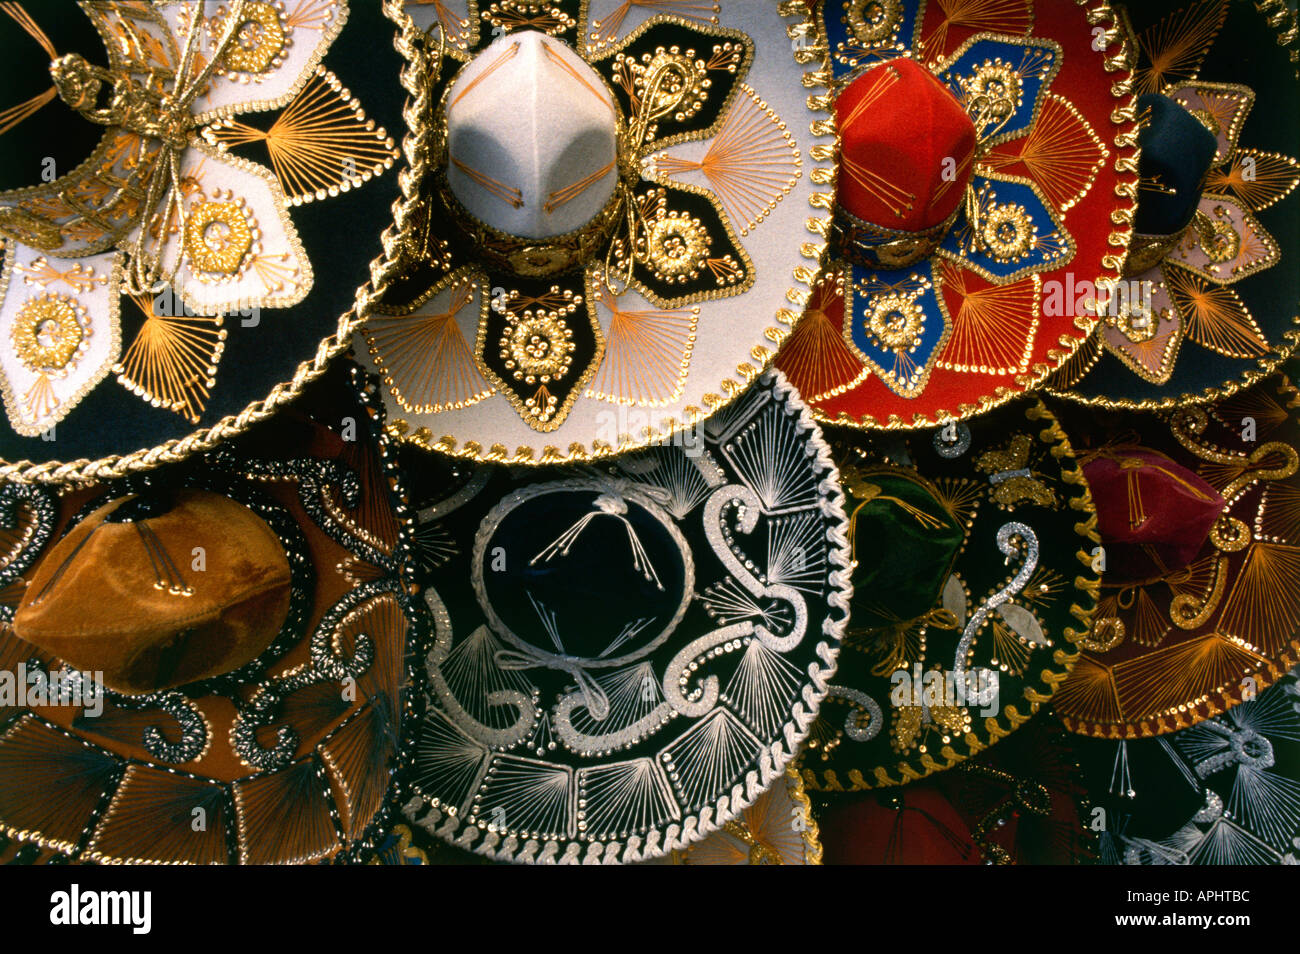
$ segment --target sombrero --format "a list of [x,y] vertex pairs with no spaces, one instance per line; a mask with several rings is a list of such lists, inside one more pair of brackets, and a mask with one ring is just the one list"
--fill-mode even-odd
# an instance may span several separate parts
[[407,778],[406,818],[448,842],[497,860],[536,862],[632,862],[660,857],[723,828],[781,780],[827,689],[847,616],[848,564],[842,493],[827,449],[805,408],[779,375],[768,374],[704,425],[698,445],[654,447],[583,469],[474,465],[408,448],[409,491],[418,515],[416,559],[433,623],[433,647],[427,658],[428,706]]
[[1300,800],[1295,789],[1300,770],[1300,687],[1294,670],[1268,689],[1219,715],[1160,738],[1109,740],[1075,737],[1072,744],[1083,769],[1083,779],[1099,812],[1101,861],[1107,864],[1196,864],[1229,865],[1293,864],[1300,862]]
[[[530,463],[585,460],[652,443],[698,422],[735,397],[765,368],[794,323],[825,245],[835,139],[826,99],[816,91],[826,75],[808,16],[780,3],[623,2],[616,0],[461,2],[406,5],[415,26],[440,37],[415,53],[407,68],[433,79],[410,110],[417,146],[406,174],[420,186],[421,206],[388,253],[398,275],[367,309],[357,349],[384,380],[392,432],[413,443],[473,459]],[[446,54],[441,69],[426,61],[430,49]]]
[[[721,829],[692,845],[645,864],[721,865],[821,865],[822,852],[817,822],[813,815],[810,801],[797,772],[788,767],[784,776]],[[490,863],[485,857],[458,849],[434,836],[420,826],[396,825],[371,863],[394,865],[453,865]]]
[[394,27],[375,3],[305,0],[208,0],[164,3],[5,4],[0,11],[0,42],[6,54],[6,98],[0,117],[0,390],[6,414],[0,422],[0,476],[46,483],[114,478],[211,448],[291,399],[346,347],[358,290],[367,286],[399,186],[391,167],[400,153],[401,60],[393,48]]
[[1082,461],[1096,504],[1103,545],[1093,560],[1104,573],[1098,610],[1078,663],[1055,700],[1055,707],[1071,731],[1108,738],[1139,738],[1173,731],[1218,714],[1269,685],[1300,661],[1300,600],[1295,596],[1300,575],[1300,473],[1296,449],[1300,436],[1300,396],[1286,378],[1276,377],[1205,408],[1184,408],[1161,414],[1100,412],[1062,406],[1058,411]]
[[828,432],[843,479],[854,564],[849,623],[836,674],[799,763],[810,791],[844,791],[900,785],[954,766],[1017,730],[1058,690],[1078,655],[1073,642],[1087,633],[1098,581],[1089,564],[1098,538],[1089,494],[1064,433],[1040,401],[1026,398],[972,421],[903,435],[868,435],[838,427]]
[[673,863],[688,865],[816,865],[822,863],[823,854],[817,821],[813,815],[811,803],[798,772],[791,766],[782,778],[721,830],[688,847],[674,852],[670,857]]
[[826,864],[972,865],[977,864],[1082,864],[1096,859],[1098,838],[1092,824],[1093,814],[1077,758],[1068,739],[1046,710],[1012,737],[947,772],[907,785],[866,793],[814,796]]
[[1294,120],[1300,96],[1294,15],[1270,14],[1257,4],[1165,0],[1122,5],[1122,19],[1131,35],[1142,132],[1138,211],[1123,284],[1094,336],[1052,383],[1067,397],[1097,406],[1156,409],[1226,396],[1267,376],[1299,342],[1300,275],[1294,259],[1300,252],[1300,200],[1294,193],[1300,178],[1300,130]]
[[339,365],[289,409],[221,449],[144,474],[72,489],[8,484],[2,489],[5,556],[0,640],[0,833],[35,861],[40,853],[78,862],[193,863],[280,863],[363,859],[387,831],[394,775],[410,747],[418,697],[418,634],[403,569],[408,560],[403,511],[391,486],[392,473],[372,441],[383,420],[373,389],[364,405],[349,396],[348,377],[361,369]]
[[871,429],[930,426],[982,412],[1036,387],[1074,353],[1093,328],[1095,316],[1078,304],[1097,283],[1119,278],[1136,198],[1136,117],[1121,35],[1107,3],[1059,2],[975,4],[829,0],[816,6],[829,43],[842,151],[829,266],[823,271],[802,320],[778,356],[778,364],[822,420]]

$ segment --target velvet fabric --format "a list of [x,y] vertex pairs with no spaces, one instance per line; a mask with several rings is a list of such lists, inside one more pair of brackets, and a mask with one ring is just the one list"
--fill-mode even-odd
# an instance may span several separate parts
[[1039,715],[1019,731],[952,770],[899,787],[890,787],[865,795],[814,795],[825,864],[1036,864],[1084,864],[1096,855],[1096,837],[1089,827],[1088,794],[1073,743],[1063,735],[1049,715]]
[[13,621],[17,636],[84,671],[101,671],[107,687],[125,693],[147,693],[226,673],[254,659],[271,644],[287,616],[290,593],[290,569],[279,538],[257,514],[225,496],[196,489],[181,489],[154,515],[135,520],[120,517],[139,498],[123,497],[99,507],[66,534],[37,566]]
[[847,471],[844,481],[848,493],[849,533],[854,563],[850,626],[855,631],[869,630],[915,619],[927,613],[936,603],[964,539],[964,528],[922,477],[899,470]]
[[1186,227],[1192,220],[1201,196],[1203,181],[1215,157],[1217,146],[1216,137],[1185,108],[1169,97],[1159,94],[1148,94],[1138,99],[1139,114],[1148,117],[1138,133],[1141,150],[1139,169],[1143,184],[1139,191],[1135,226],[1138,233],[1146,235],[1172,235]]
[[[942,224],[962,201],[970,175],[976,135],[973,123],[953,94],[927,69],[908,58],[899,58],[872,68],[853,81],[836,100],[836,114],[841,130],[843,169],[839,178],[837,198],[840,206],[859,220],[888,229],[914,233]],[[854,168],[869,165],[870,171],[855,175]]]
[[1131,445],[1113,445],[1087,453],[1082,464],[1098,514],[1098,524],[1105,551],[1105,571],[1109,579],[1138,580],[1179,570],[1194,560],[1226,505],[1222,496],[1197,474],[1155,450]]
[[822,838],[824,863],[830,865],[976,865],[983,864],[964,818],[933,784],[919,784],[885,791],[838,803],[818,815]]

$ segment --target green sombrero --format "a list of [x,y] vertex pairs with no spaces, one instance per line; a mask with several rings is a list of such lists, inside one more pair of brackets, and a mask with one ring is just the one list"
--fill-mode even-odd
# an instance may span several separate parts
[[1089,552],[1097,540],[1092,504],[1069,444],[1053,416],[1039,401],[1023,400],[984,417],[938,429],[870,438],[839,429],[831,437],[843,476],[855,565],[849,626],[837,673],[800,761],[810,790],[843,791],[903,784],[956,765],[1015,730],[1055,693],[1078,656],[1073,643],[1085,634],[1098,587]]

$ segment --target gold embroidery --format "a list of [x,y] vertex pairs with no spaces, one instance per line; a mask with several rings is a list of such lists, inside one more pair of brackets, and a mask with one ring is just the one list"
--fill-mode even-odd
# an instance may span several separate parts
[[588,297],[594,305],[602,305],[610,312],[605,356],[587,392],[587,396],[617,403],[641,405],[663,405],[679,399],[684,386],[696,338],[696,329],[701,310],[699,305],[677,310],[626,310],[620,306],[619,298],[604,288],[601,276],[594,269],[588,280]]
[[1106,616],[1095,620],[1087,637],[1079,641],[1077,645],[1082,649],[1092,652],[1102,653],[1107,652],[1119,646],[1124,641],[1126,634],[1126,629],[1123,621],[1116,617]]
[[864,381],[870,373],[847,344],[841,327],[836,327],[826,312],[836,303],[844,316],[851,312],[850,288],[845,281],[845,271],[833,265],[825,269],[814,288],[804,315],[781,350],[778,365],[808,402],[816,402],[843,393]]
[[644,235],[637,239],[636,258],[649,267],[660,281],[682,284],[696,279],[706,264],[713,239],[697,217],[670,211],[666,208],[666,197],[661,196],[653,217],[647,221]]
[[[530,243],[528,248],[521,247],[517,240],[511,244],[511,237],[492,234],[476,227],[471,230],[474,238],[483,237],[488,241],[478,249],[484,262],[492,269],[504,265],[502,270],[532,277],[557,273],[586,264],[588,278],[595,273],[608,278],[607,290],[615,297],[632,288],[648,298],[655,308],[667,311],[694,304],[705,299],[716,300],[738,292],[753,284],[754,278],[752,268],[742,248],[730,249],[711,254],[704,258],[699,274],[721,284],[728,284],[725,291],[704,289],[679,297],[669,297],[662,283],[651,279],[649,270],[635,269],[647,279],[644,283],[626,269],[637,263],[637,240],[645,241],[645,234],[636,234],[642,230],[644,219],[636,222],[631,205],[639,203],[639,197],[630,193],[615,205],[621,219],[626,212],[633,217],[626,232],[621,227],[623,222],[613,223],[592,241],[576,249],[560,248],[555,255],[549,243]],[[703,31],[720,38],[716,45],[694,45],[710,76],[715,98],[709,105],[717,107],[717,118],[708,129],[690,129],[654,140],[653,146],[664,147],[679,141],[704,141],[715,135],[724,124],[730,107],[736,98],[735,90],[739,83],[729,82],[725,99],[718,90],[719,82],[718,71],[728,71],[735,75],[743,72],[753,55],[753,43],[737,32],[716,29]],[[687,209],[678,208],[671,210],[688,216],[694,214],[706,223],[715,247],[724,230],[731,243],[737,242],[720,200],[701,189],[683,189],[711,202],[716,212],[695,211],[701,206],[693,202]],[[652,20],[633,31],[614,49],[607,52],[607,70],[613,72],[611,83],[622,90],[635,89],[636,81],[629,66],[620,71],[614,68],[613,60],[620,50],[624,50],[625,64],[628,48],[658,24],[659,20]],[[626,141],[635,143],[625,156],[621,153],[620,172],[623,165],[643,179],[651,179],[645,174],[644,153],[652,144],[650,139],[630,135]],[[463,444],[450,436],[438,441],[449,447],[455,446],[455,454],[474,456],[507,456],[512,453],[499,445],[486,447],[473,440]],[[547,446],[536,448],[520,448],[515,452],[528,457],[563,457],[567,455],[585,456],[580,444],[570,443],[564,449]],[[430,429],[395,420],[391,430],[402,430],[412,442],[433,444],[434,439]],[[636,93],[627,98],[620,91],[613,102],[618,105],[633,103],[626,113],[629,127],[642,119],[636,112]],[[733,383],[729,383],[721,396],[709,393],[701,403],[711,407],[724,404],[730,400]],[[580,56],[590,62],[596,58],[593,54],[593,44],[583,42],[586,38],[585,33],[574,41]],[[753,349],[754,360],[766,365],[774,348],[760,346]],[[654,91],[654,83],[648,83],[644,99],[651,104],[663,102],[662,92]],[[526,11],[516,3],[508,10],[499,3],[497,13],[525,13],[538,14],[540,7]],[[594,260],[596,254],[620,244],[616,255],[606,259],[603,266]],[[496,358],[498,341],[494,337],[485,344],[495,360],[491,363],[499,368]],[[778,328],[767,335],[775,342],[782,341],[788,332]],[[781,309],[778,316],[794,325],[793,316],[788,309]],[[618,443],[643,439],[619,434]],[[595,329],[602,354],[606,348],[599,329]],[[830,130],[817,128],[813,130],[813,136],[826,136]],[[814,162],[824,162],[830,158],[828,149],[827,154],[813,157]],[[826,113],[826,104],[820,103],[809,108]],[[672,419],[666,417],[653,423],[662,428]],[[703,412],[693,406],[687,409],[690,417]],[[804,245],[805,253],[811,255],[816,243]],[[806,27],[814,26],[811,15],[806,15]],[[721,227],[714,228],[714,217],[722,218]],[[651,117],[643,126],[647,129],[657,121]],[[434,187],[441,199],[444,192],[435,182]],[[598,359],[590,369],[593,373],[601,366]],[[601,383],[602,390],[611,380],[603,376]],[[481,341],[475,352],[481,356],[484,350]],[[583,341],[587,340],[584,329],[579,329]],[[633,0],[628,9],[642,5]],[[509,286],[509,276],[505,275],[502,283]],[[667,384],[672,380],[657,373]],[[617,362],[611,359],[610,368],[617,367]],[[635,176],[628,181],[629,186],[635,184]],[[553,427],[539,427],[538,430],[553,430]],[[544,193],[539,203],[544,203],[547,197]],[[683,421],[674,421],[672,426],[679,426]],[[665,43],[665,52],[681,52],[670,50]],[[463,211],[448,203],[458,213]],[[457,219],[463,222],[465,217],[457,215]],[[522,264],[529,270],[517,269]],[[607,398],[614,399],[617,395],[609,394]],[[640,60],[641,48],[635,59]],[[811,83],[810,87],[825,84]],[[496,384],[495,377],[487,375]]]
[[[284,25],[281,21],[279,11],[271,3],[247,0],[240,11],[240,20],[235,29],[234,39],[226,47],[220,59],[220,65],[231,72],[264,73],[279,65],[287,40]],[[227,14],[220,7],[211,21],[210,31],[214,36],[220,36],[225,28],[222,22]],[[234,16],[233,9],[229,15]]]
[[221,316],[168,316],[155,314],[153,300],[145,296],[132,296],[133,301],[147,318],[121,360],[112,370],[120,384],[155,407],[164,407],[192,422],[197,424],[212,388],[227,336]]
[[576,346],[573,342],[573,331],[556,314],[538,314],[512,320],[508,329],[502,338],[500,356],[515,378],[531,384],[558,381],[566,376],[571,367]]
[[[975,126],[980,140],[986,139],[997,132],[1012,119],[1023,103],[1024,79],[1021,71],[999,58],[978,64],[971,75],[958,78],[963,94],[963,103]],[[1026,59],[1031,54],[1026,50]]]
[[720,5],[716,0],[623,0],[618,7],[604,18],[591,20],[588,38],[590,47],[595,51],[616,41],[628,15],[634,7],[646,8],[657,11],[656,15],[669,14],[689,20],[717,25]]
[[1235,292],[1226,286],[1211,284],[1198,276],[1174,266],[1166,270],[1167,287],[1185,326],[1187,335],[1199,344],[1225,356],[1243,358],[1266,354],[1270,344]]
[[985,30],[1002,34],[1020,35],[1028,33],[1032,26],[1032,10],[1030,0],[937,0],[943,18],[930,34],[918,40],[917,51],[931,61],[942,54],[947,47],[949,27],[956,26],[975,31]]
[[1139,94],[1157,93],[1177,80],[1195,78],[1228,13],[1228,5],[1220,0],[1199,0],[1167,16],[1137,37],[1138,51],[1149,65],[1135,70],[1135,86]]
[[858,41],[868,48],[875,47],[892,39],[901,22],[903,12],[901,0],[851,0],[846,11],[848,25],[851,32]]
[[[916,274],[896,283],[869,280],[859,285],[854,291],[865,296],[863,311],[866,315],[861,328],[879,349],[892,354],[892,364],[885,364],[875,356],[859,348],[853,334],[854,321],[858,321],[847,299],[843,335],[844,342],[870,368],[875,369],[890,389],[904,396],[916,395],[924,388],[933,364],[918,365],[913,356],[922,339],[926,314],[919,300],[934,287],[930,280]],[[946,326],[931,355],[941,354],[951,331]]]
[[978,233],[980,245],[994,258],[1000,262],[1009,263],[1020,261],[1035,247],[1037,240],[1037,227],[1023,206],[1016,204],[994,204],[987,209]]
[[1107,319],[1108,324],[1120,331],[1128,341],[1134,344],[1142,344],[1152,341],[1156,336],[1161,323],[1152,307],[1139,301],[1126,299],[1120,300],[1119,315]]
[[[1251,148],[1237,150],[1232,163],[1211,169],[1204,187],[1209,193],[1231,191],[1246,207],[1255,212],[1271,207],[1288,196],[1300,181],[1300,163],[1288,156]],[[1248,181],[1244,174],[1244,164],[1248,161],[1253,164],[1252,176]]]
[[[0,136],[9,131],[54,99],[58,93],[53,85],[49,88],[24,102],[0,111]],[[48,37],[27,11],[14,2],[0,3],[0,11],[8,15],[41,46],[52,60],[57,57],[57,53]]]
[[204,201],[192,207],[184,225],[183,246],[193,269],[203,273],[212,273],[227,277],[238,273],[254,245],[254,231],[242,202],[218,202]]
[[228,117],[202,130],[204,139],[224,152],[229,147],[260,141],[265,147],[273,168],[292,206],[348,191],[391,167],[399,152],[384,128],[369,120],[359,104],[331,71],[318,66],[308,82],[267,131]]
[[448,104],[447,109],[452,108],[503,65],[513,59],[519,52],[521,45],[519,41],[515,41],[510,45],[460,92]]
[[712,82],[708,77],[706,64],[702,60],[694,59],[694,50],[687,50],[684,55],[659,48],[654,55],[642,54],[642,65],[632,67],[640,102],[648,106],[652,114],[658,117],[672,116],[676,121],[681,122],[694,117],[706,102]]
[[925,322],[925,313],[915,294],[903,294],[896,293],[875,297],[869,301],[866,325],[876,345],[883,350],[891,350],[913,352],[920,344]]
[[334,12],[335,5],[334,0],[298,0],[298,4],[284,19],[285,25],[292,29],[301,27],[305,29],[322,30],[329,22]]
[[590,187],[601,180],[610,172],[614,170],[617,164],[617,160],[615,160],[576,183],[551,193],[543,207],[547,214],[553,214],[555,210],[580,196]]
[[981,164],[996,171],[1006,171],[1017,163],[1023,164],[1033,180],[1041,185],[1047,198],[1059,212],[1068,211],[1089,193],[1109,154],[1103,142],[1075,106],[1058,94],[1048,93],[1039,116],[1025,139],[1016,141],[1019,145],[1018,152],[993,150],[981,157]]
[[83,348],[90,331],[79,303],[74,298],[46,293],[28,301],[18,310],[11,334],[16,355],[23,364],[33,372],[61,372]]
[[481,13],[481,18],[493,26],[507,30],[526,29],[537,29],[553,37],[576,27],[576,21],[559,7],[546,3],[527,2],[527,0],[500,0],[491,4],[489,8]]
[[[1021,204],[1000,202],[994,188],[994,180],[985,179],[977,189],[973,182],[967,189],[965,200],[966,218],[957,237],[967,255],[984,253],[1004,264],[1011,264],[1024,259],[1031,251],[1040,253],[1042,261],[1028,264],[1008,275],[1000,275],[990,271],[969,258],[963,260],[966,267],[990,282],[1005,283],[1052,268],[1061,268],[1073,258],[1075,251],[1074,241],[1059,223],[1037,185],[1027,183],[1051,218],[1054,229],[1046,235],[1040,235],[1036,224]],[[946,250],[940,250],[941,255],[950,255]]]
[[[1035,274],[1026,280],[976,289],[969,272],[948,259],[941,258],[935,262],[935,277],[940,289],[936,299],[951,328],[950,341],[940,354],[938,367],[948,370],[986,374],[1012,375],[1025,373],[1032,355],[1040,322],[1041,277]],[[957,296],[960,303],[955,310],[950,310],[946,293]]]
[[[516,288],[497,296],[490,305],[484,300],[476,338],[476,352],[484,375],[499,387],[506,398],[530,426],[545,431],[559,427],[603,358],[605,342],[594,311],[585,307],[584,296],[557,285],[539,296],[523,295]],[[569,388],[563,404],[547,386],[569,375],[576,346],[573,329],[567,322],[584,313],[589,321],[595,345],[595,353]],[[493,343],[512,380],[537,387],[531,397],[523,398],[482,359],[486,349],[489,306],[505,315],[507,328]]]
[[1056,496],[1033,470],[1030,459],[1033,441],[1029,435],[1021,433],[1014,436],[1000,448],[984,452],[975,461],[976,468],[989,476],[994,500],[1003,508],[1011,508],[1025,501],[1046,507],[1056,507]]
[[491,395],[493,391],[478,368],[473,349],[462,330],[459,315],[478,301],[483,289],[476,279],[464,272],[450,278],[445,306],[429,314],[417,312],[372,316],[362,328],[371,355],[393,397],[405,411],[420,413],[434,413],[467,407]]
[[92,290],[97,285],[102,287],[108,283],[108,276],[104,274],[97,274],[95,268],[82,262],[65,263],[67,268],[58,267],[43,256],[39,256],[26,264],[18,263],[15,268],[23,274],[24,282],[29,285],[39,285],[43,288],[60,281],[79,294]]
[[453,165],[481,187],[492,196],[516,209],[523,208],[524,204],[522,191],[515,187],[509,186],[469,166],[453,156],[450,161]]
[[746,97],[734,102],[722,127],[701,160],[689,160],[665,154],[656,157],[656,168],[661,175],[672,176],[698,171],[705,177],[735,221],[740,223],[740,235],[745,236],[762,221],[792,189],[802,174],[800,152],[786,126],[749,86],[741,85]]
[[1219,264],[1231,261],[1240,255],[1242,244],[1242,237],[1230,220],[1222,216],[1213,218],[1203,210],[1197,210],[1193,222],[1193,227],[1199,236],[1201,247],[1211,262]]
[[595,86],[566,60],[553,52],[549,46],[542,44],[541,49],[546,58],[552,62],[576,81],[603,105],[617,114],[617,109],[612,101],[605,92]]

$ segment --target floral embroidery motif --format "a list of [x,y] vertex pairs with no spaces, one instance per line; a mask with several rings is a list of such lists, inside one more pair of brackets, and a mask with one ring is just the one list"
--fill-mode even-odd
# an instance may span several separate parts
[[[10,347],[0,348],[0,383],[11,426],[28,437],[46,433],[113,369],[132,392],[197,424],[213,385],[221,348],[203,343],[200,376],[190,374],[197,356],[184,334],[156,335],[160,327],[257,308],[285,308],[302,301],[314,284],[313,272],[287,208],[307,195],[318,200],[350,189],[391,165],[398,152],[384,130],[368,122],[356,101],[320,63],[349,15],[346,3],[305,0],[210,2],[202,4],[99,4],[83,7],[109,54],[106,68],[73,53],[57,56],[37,20],[27,16],[20,26],[51,54],[52,93],[104,132],[90,159],[48,184],[0,194],[0,234],[5,237],[4,273],[0,280],[0,327],[5,345],[16,343],[30,300],[15,274],[64,287],[81,315],[85,341],[58,367],[34,368]],[[175,306],[148,308],[148,319],[120,362],[119,293],[146,302],[161,296]],[[231,154],[227,148],[260,139],[266,143],[274,171]],[[283,109],[266,133],[236,123],[236,113]],[[141,374],[138,354],[150,351],[152,371]]]

